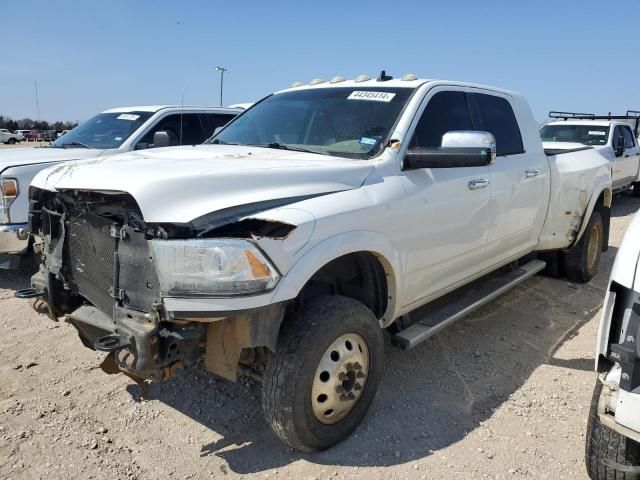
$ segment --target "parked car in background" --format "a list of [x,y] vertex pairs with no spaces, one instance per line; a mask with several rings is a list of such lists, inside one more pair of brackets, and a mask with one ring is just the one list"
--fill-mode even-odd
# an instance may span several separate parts
[[38,130],[29,130],[25,135],[26,142],[27,141],[39,141],[43,140],[43,135],[42,131]]
[[21,134],[12,132],[7,129],[0,129],[0,142],[7,144],[14,144],[19,142],[23,140],[23,136]]
[[596,370],[600,372],[594,391],[588,421],[586,443],[586,461],[588,473],[592,480],[627,479],[640,478],[640,214],[636,214],[625,235],[614,262],[601,316],[596,345]]
[[170,378],[180,367],[202,361],[208,370],[230,380],[246,374],[264,380],[262,400],[266,419],[279,439],[304,451],[323,450],[348,437],[368,411],[383,373],[384,352],[383,329],[391,331],[394,344],[409,349],[546,267],[536,256],[541,251],[549,262],[561,262],[568,279],[588,282],[597,271],[601,251],[607,248],[611,183],[607,159],[591,148],[545,154],[531,110],[523,96],[507,90],[466,83],[417,79],[413,74],[396,80],[382,72],[378,78],[318,80],[270,95],[231,122],[204,145],[124,154],[97,161],[71,163],[39,172],[31,186],[31,227],[41,268],[21,297],[41,297],[52,318],[66,316],[88,348],[110,352],[102,367],[108,372],[123,371],[140,383]]
[[[548,123],[540,128],[540,133],[545,149],[572,149],[590,146],[594,148],[609,160],[610,164],[613,187],[615,191],[621,191],[629,189],[637,184],[640,179],[640,150],[637,139],[640,116],[631,114],[620,116],[599,116],[588,114],[551,111],[549,117],[557,120]],[[634,195],[640,196],[640,187],[634,189]]]
[[[20,256],[28,247],[27,221],[28,217],[28,196],[29,184],[36,173],[54,163],[105,156],[128,151],[167,146],[199,144],[211,136],[216,128],[224,125],[243,110],[214,107],[159,106],[143,106],[111,109],[94,116],[45,148],[19,149],[0,152],[0,186],[4,185],[5,194],[1,197],[0,210],[0,268],[14,268],[19,264]],[[39,132],[33,131],[28,135],[39,139],[47,137]]]
[[23,136],[23,140],[24,138],[26,141],[26,136],[29,131],[30,133],[30,130],[20,129],[21,130],[16,130],[16,134],[17,133]]

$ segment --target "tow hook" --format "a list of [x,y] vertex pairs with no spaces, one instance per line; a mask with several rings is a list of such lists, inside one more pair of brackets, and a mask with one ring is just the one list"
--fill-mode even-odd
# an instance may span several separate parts
[[21,299],[28,299],[40,297],[44,297],[44,292],[33,288],[27,288],[23,289],[15,290],[14,295],[15,297]]
[[116,334],[110,334],[97,339],[93,344],[95,349],[101,351],[112,353],[131,346],[132,345],[130,340],[120,335]]

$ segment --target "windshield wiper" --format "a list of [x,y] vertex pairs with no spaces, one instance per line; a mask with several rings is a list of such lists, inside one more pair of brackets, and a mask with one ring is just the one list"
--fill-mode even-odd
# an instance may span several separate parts
[[69,142],[60,144],[61,149],[62,148],[66,148],[72,146],[77,146],[90,149],[94,149],[95,147],[90,146],[81,142],[73,141]]
[[215,139],[208,143],[212,144],[229,145],[239,145],[238,143],[228,142],[222,141],[218,139]]
[[296,147],[276,142],[273,142],[268,144],[249,144],[248,146],[262,147],[267,148],[278,149],[290,151],[304,152],[307,153],[329,155],[325,152],[316,151],[300,147]]

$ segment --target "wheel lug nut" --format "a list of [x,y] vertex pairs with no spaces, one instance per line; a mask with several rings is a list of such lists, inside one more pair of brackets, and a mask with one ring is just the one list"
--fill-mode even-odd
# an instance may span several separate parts
[[354,366],[355,370],[362,370],[362,365],[360,365],[357,361]]
[[365,375],[362,371],[358,371],[358,373],[356,375],[357,378],[364,378],[365,376]]
[[336,393],[340,394],[344,393],[344,388],[340,385],[339,384],[336,388]]
[[347,363],[345,367],[347,371],[350,371],[354,369],[354,364],[352,363]]
[[345,394],[341,394],[339,398],[341,402],[342,401],[346,401],[348,400],[348,396]]
[[349,400],[353,400],[355,399],[355,395],[354,394],[350,392],[347,397]]
[[338,374],[338,379],[341,381],[345,380],[346,376],[347,375],[343,372],[342,372]]
[[358,383],[357,382],[354,386],[354,390],[358,391],[362,389],[362,385]]

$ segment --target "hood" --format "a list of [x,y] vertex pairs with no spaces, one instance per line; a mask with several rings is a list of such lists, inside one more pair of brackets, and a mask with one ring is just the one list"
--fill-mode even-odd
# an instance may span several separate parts
[[336,192],[360,187],[373,167],[369,161],[344,159],[323,155],[255,147],[220,145],[201,145],[193,147],[173,147],[142,151],[58,165],[40,172],[32,182],[32,186],[49,190],[77,189],[87,191],[108,191],[129,193],[136,200],[145,220],[152,223],[187,223],[201,216],[227,208],[264,201]]
[[62,148],[35,147],[33,148],[16,148],[0,150],[0,173],[9,167],[13,167],[36,164],[55,162],[68,161],[90,158],[99,156],[104,150],[80,148],[70,148],[66,149]]
[[571,150],[575,149],[584,148],[588,146],[580,143],[562,142],[543,142],[543,148],[546,150]]

